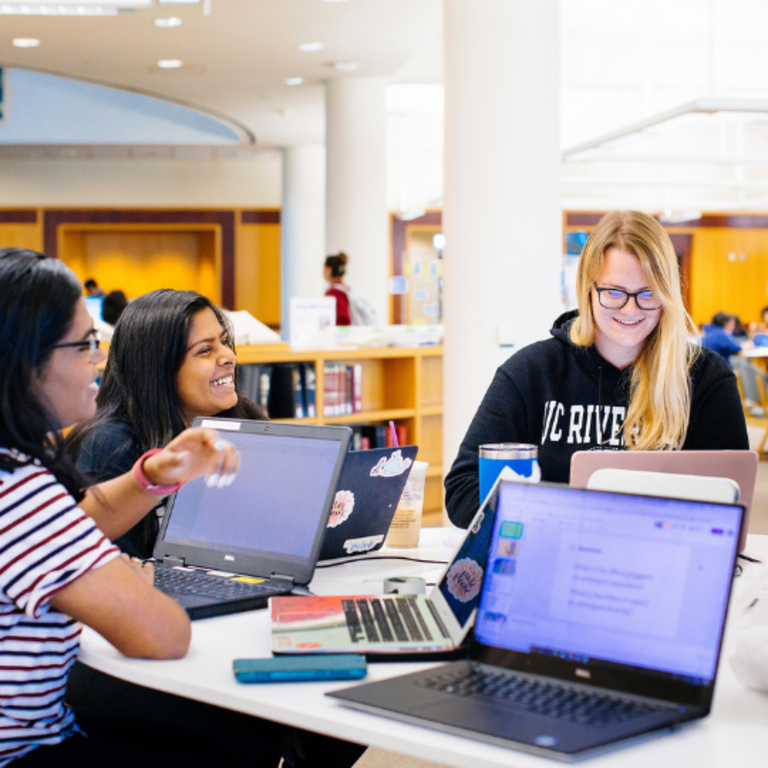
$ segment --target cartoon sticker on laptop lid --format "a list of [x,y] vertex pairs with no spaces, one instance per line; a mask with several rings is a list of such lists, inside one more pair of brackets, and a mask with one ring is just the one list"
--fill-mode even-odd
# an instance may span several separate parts
[[401,495],[418,451],[417,445],[400,447],[348,452],[345,458],[319,560],[327,560],[348,557],[374,551],[382,547]]

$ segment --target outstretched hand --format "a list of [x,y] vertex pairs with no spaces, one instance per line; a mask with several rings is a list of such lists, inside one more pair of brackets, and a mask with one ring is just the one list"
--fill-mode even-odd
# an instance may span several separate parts
[[240,464],[239,454],[231,443],[221,438],[215,430],[207,428],[190,428],[181,433],[160,452],[146,459],[143,464],[143,469],[146,476],[154,485],[172,485],[179,482],[184,483],[205,474],[207,487],[222,488],[230,484],[234,479]]

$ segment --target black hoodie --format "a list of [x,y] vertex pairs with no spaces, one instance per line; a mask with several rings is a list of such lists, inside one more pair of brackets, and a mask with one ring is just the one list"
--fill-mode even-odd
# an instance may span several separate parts
[[[627,408],[631,367],[620,370],[601,357],[594,346],[576,346],[570,339],[569,330],[577,311],[560,315],[550,332],[554,338],[527,346],[508,359],[498,370],[471,424],[445,482],[447,512],[455,525],[467,527],[479,505],[478,446],[482,444],[512,442],[536,444],[543,481],[568,483],[572,453],[583,450],[625,450],[622,427]],[[719,355],[702,348],[691,369],[692,395],[690,423],[683,450],[749,449],[748,437],[734,373]]]

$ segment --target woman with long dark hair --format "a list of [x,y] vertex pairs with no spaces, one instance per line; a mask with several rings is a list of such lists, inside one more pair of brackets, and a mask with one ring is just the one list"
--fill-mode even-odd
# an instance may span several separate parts
[[94,628],[126,656],[154,658],[174,658],[184,656],[190,643],[190,623],[184,611],[172,600],[153,588],[153,567],[121,557],[110,541],[132,527],[157,501],[146,486],[176,486],[203,474],[230,482],[239,462],[235,450],[212,430],[186,430],[155,455],[137,457],[131,472],[91,488],[67,455],[60,431],[94,414],[96,366],[104,357],[77,278],[62,262],[28,250],[0,248],[0,559],[0,624],[3,642],[0,652],[0,763],[18,760],[19,765],[130,765],[146,758],[146,752],[126,742],[118,750],[109,738],[84,739],[75,723],[75,712],[64,702],[64,690],[79,647],[80,622]]
[[[262,409],[239,394],[235,375],[236,359],[232,332],[224,315],[208,298],[195,292],[163,289],[139,297],[128,305],[115,328],[102,383],[96,400],[98,408],[94,417],[74,430],[69,440],[70,448],[77,456],[77,467],[96,481],[104,481],[126,470],[144,451],[164,445],[189,426],[196,416],[216,416],[264,420]],[[156,514],[151,514],[116,542],[126,553],[145,558],[151,556],[158,529]]]

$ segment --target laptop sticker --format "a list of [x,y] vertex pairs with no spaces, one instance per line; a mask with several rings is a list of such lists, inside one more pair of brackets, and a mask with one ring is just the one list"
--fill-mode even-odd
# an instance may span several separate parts
[[395,477],[400,475],[410,468],[413,462],[410,458],[403,458],[401,450],[395,450],[389,458],[382,457],[370,471],[370,477]]
[[383,541],[384,537],[383,535],[376,535],[372,536],[346,540],[343,545],[345,551],[350,554],[361,553],[367,552]]
[[341,490],[336,493],[333,504],[331,513],[327,525],[328,529],[337,527],[346,521],[350,516],[354,509],[355,501],[354,492],[347,490]]
[[447,587],[452,596],[461,603],[465,603],[475,598],[479,594],[483,577],[483,570],[474,559],[467,557],[456,562],[449,570],[447,576]]

